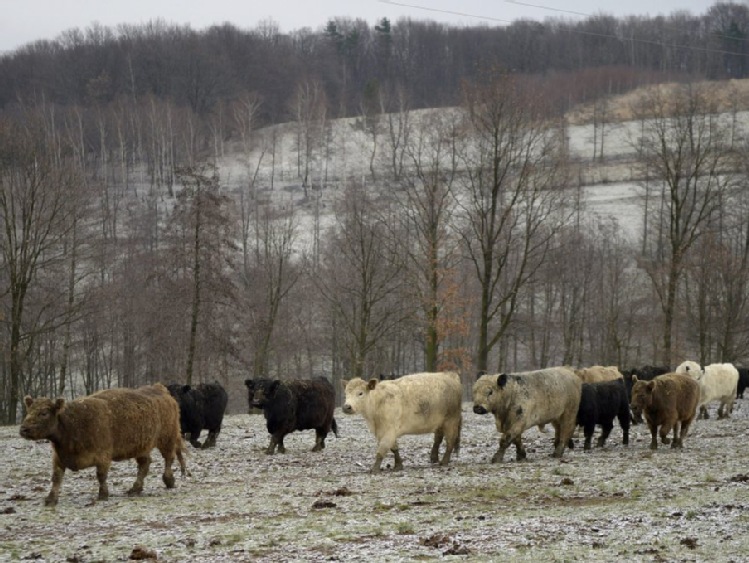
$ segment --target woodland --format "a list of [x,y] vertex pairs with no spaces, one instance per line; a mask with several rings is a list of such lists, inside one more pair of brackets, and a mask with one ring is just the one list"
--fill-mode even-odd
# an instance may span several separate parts
[[[367,22],[340,18],[282,35],[271,20],[249,30],[230,23],[198,31],[164,22],[71,30],[54,39],[42,39],[0,56],[0,423],[17,424],[24,394],[74,397],[112,386],[132,386],[158,381],[222,381],[233,397],[230,409],[240,409],[241,382],[248,377],[325,377],[333,379],[459,368],[468,387],[476,371],[534,369],[552,365],[675,365],[684,359],[745,363],[749,357],[749,245],[746,93],[749,7],[720,1],[699,15],[515,22],[507,26],[454,27],[421,20]],[[624,236],[618,223],[591,218],[579,193],[597,170],[619,168],[639,186],[643,223],[636,240]],[[627,156],[609,152],[605,133],[617,119],[638,124]],[[569,129],[581,120],[594,130],[594,153],[582,159],[569,154]],[[346,143],[353,135],[362,140],[356,151]]]

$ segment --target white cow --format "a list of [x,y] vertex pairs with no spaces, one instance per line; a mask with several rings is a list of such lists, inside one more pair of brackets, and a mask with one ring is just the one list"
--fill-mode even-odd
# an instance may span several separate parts
[[341,409],[347,414],[361,414],[377,441],[377,450],[374,464],[370,470],[374,473],[379,472],[384,457],[392,450],[395,458],[394,470],[403,469],[397,441],[401,435],[434,433],[434,441],[429,460],[433,463],[438,462],[439,446],[444,438],[446,442],[446,449],[440,465],[448,465],[453,451],[459,448],[462,419],[462,388],[459,375],[455,372],[414,373],[391,381],[365,380],[358,378],[342,382],[345,394],[345,403]]
[[721,401],[718,410],[718,419],[730,417],[737,394],[737,386],[739,377],[738,370],[730,363],[711,364],[702,369],[698,363],[693,361],[685,361],[676,368],[676,373],[685,373],[697,380],[700,386],[699,418],[709,418],[706,406],[712,401]]

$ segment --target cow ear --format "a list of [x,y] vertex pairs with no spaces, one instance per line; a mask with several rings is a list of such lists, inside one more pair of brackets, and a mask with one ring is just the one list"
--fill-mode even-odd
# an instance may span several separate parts
[[342,379],[340,382],[343,389],[345,390],[349,382],[349,380]]
[[499,375],[498,379],[497,380],[497,384],[499,388],[504,388],[507,383],[508,379],[508,378],[507,374],[502,373],[504,374]]
[[636,375],[632,375],[632,382],[635,383],[639,380],[638,379]]
[[478,370],[476,374],[476,381],[478,381],[481,377],[487,373],[486,370]]
[[250,389],[252,389],[254,386],[254,381],[251,379],[247,379],[244,381],[244,385]]
[[190,391],[191,387],[190,385],[184,385],[182,388],[182,392],[186,392]]
[[377,384],[378,384],[378,380],[373,378],[369,380],[367,386],[368,390],[374,390]]
[[274,395],[281,383],[281,381],[277,379],[271,383],[271,384],[268,390],[268,392],[269,396],[270,396]]
[[27,408],[31,406],[33,402],[33,398],[29,395],[26,395],[24,399],[24,402]]
[[54,403],[54,409],[59,412],[63,409],[65,402],[64,398],[57,398]]

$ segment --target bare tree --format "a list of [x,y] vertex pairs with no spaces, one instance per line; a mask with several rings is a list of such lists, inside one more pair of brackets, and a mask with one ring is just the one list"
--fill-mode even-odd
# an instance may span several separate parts
[[400,299],[404,277],[402,276],[403,258],[395,249],[389,238],[391,231],[369,194],[360,187],[349,188],[337,213],[338,224],[333,235],[329,237],[317,285],[332,312],[331,323],[334,327],[334,337],[340,336],[340,343],[345,350],[346,367],[352,377],[363,377],[367,371],[369,356],[398,325],[407,314]]
[[304,270],[304,257],[296,255],[298,240],[298,227],[294,212],[275,212],[271,205],[258,205],[254,217],[252,235],[245,248],[249,251],[249,255],[245,260],[243,283],[245,295],[244,299],[248,304],[249,325],[252,343],[252,372],[255,377],[268,377],[270,368],[270,360],[274,351],[272,344],[282,306],[299,280]]
[[[462,237],[469,261],[480,286],[479,327],[477,350],[477,370],[487,370],[490,351],[498,344],[508,328],[518,305],[521,288],[531,280],[543,261],[554,240],[554,235],[570,218],[564,204],[567,179],[563,146],[560,137],[549,130],[538,100],[516,79],[508,75],[499,74],[465,88],[465,105],[472,142],[461,155],[466,175],[465,196],[460,199],[464,223]],[[504,359],[499,357],[500,369]]]
[[[405,223],[403,232],[408,234],[400,240],[403,244],[412,281],[408,286],[415,294],[414,299],[419,305],[424,345],[425,367],[426,371],[437,371],[440,355],[440,346],[447,336],[442,328],[447,326],[446,311],[449,307],[445,301],[450,280],[457,265],[457,249],[451,232],[456,205],[452,185],[457,173],[457,161],[456,146],[459,122],[456,115],[448,112],[428,115],[415,127],[406,150],[410,165],[411,173],[402,179],[403,188],[401,206]],[[458,298],[453,294],[452,299]]]
[[651,245],[639,262],[649,277],[658,296],[662,313],[663,363],[672,365],[676,359],[673,353],[673,334],[679,285],[684,274],[689,252],[710,225],[711,216],[720,208],[721,196],[731,181],[731,176],[724,173],[731,169],[734,154],[730,146],[730,127],[718,120],[716,104],[717,97],[708,86],[687,84],[675,86],[668,94],[665,89],[655,88],[646,92],[639,101],[637,111],[644,112],[642,136],[635,144],[640,164],[662,183],[660,206],[652,206],[653,217],[648,222],[655,228],[664,227],[651,238]]
[[197,360],[198,329],[207,325],[211,317],[202,309],[209,303],[231,294],[228,278],[231,264],[227,259],[228,251],[233,250],[234,246],[227,208],[229,204],[228,199],[220,193],[220,182],[217,170],[211,166],[206,165],[195,168],[189,167],[177,170],[176,174],[183,186],[178,196],[174,214],[175,225],[179,238],[179,243],[186,257],[185,268],[190,280],[189,295],[190,311],[185,373],[185,384],[192,384],[194,367]]
[[9,360],[2,405],[3,423],[16,424],[17,408],[22,392],[29,391],[30,382],[23,379],[24,366],[33,358],[41,335],[68,321],[69,309],[56,306],[66,302],[67,284],[51,283],[65,272],[65,244],[74,225],[73,218],[76,204],[77,180],[72,168],[62,156],[61,146],[53,142],[44,132],[44,122],[41,115],[32,113],[26,116],[23,125],[5,121],[0,122],[0,226],[0,249],[2,260],[0,294],[8,305],[1,317],[8,333]]
[[302,180],[305,197],[307,196],[311,181],[310,175],[317,153],[324,144],[325,134],[327,126],[327,100],[324,90],[318,81],[300,83],[292,102],[296,123],[297,165],[298,175]]

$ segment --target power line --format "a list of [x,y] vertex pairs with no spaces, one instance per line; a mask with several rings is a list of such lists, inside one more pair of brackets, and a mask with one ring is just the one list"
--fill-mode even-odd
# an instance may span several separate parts
[[[677,49],[689,50],[699,52],[747,57],[747,53],[743,53],[697,46],[679,44],[647,39],[643,39],[632,37],[626,38],[616,35],[569,28],[568,32],[589,36],[614,39],[618,41],[624,41]],[[391,0],[376,0],[381,3],[425,11],[471,18],[481,20],[513,24],[513,21],[494,17],[452,10],[442,9]],[[558,12],[567,13],[590,18],[595,16],[580,12],[543,6],[514,0],[504,0],[505,2]],[[722,35],[735,40],[737,38]],[[537,22],[543,26],[543,22]]]

